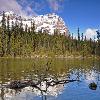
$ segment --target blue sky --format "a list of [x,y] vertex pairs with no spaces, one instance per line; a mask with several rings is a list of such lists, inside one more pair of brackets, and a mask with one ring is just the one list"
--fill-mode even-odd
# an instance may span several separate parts
[[[34,12],[40,15],[41,14],[52,13],[54,12],[63,18],[70,31],[70,32],[74,32],[74,34],[77,30],[77,27],[80,27],[80,31],[82,32],[86,32],[84,31],[89,28],[95,28],[93,29],[99,28],[100,22],[100,0],[27,0],[31,7]],[[21,4],[20,0],[18,0],[19,4]],[[26,7],[25,4],[23,8]]]
[[[9,11],[7,10],[12,10],[17,13],[19,14],[22,13],[20,14],[33,15],[38,15],[50,13],[55,13],[62,17],[69,29],[71,33],[76,33],[77,31],[78,26],[80,28],[80,32],[83,32],[87,34],[86,31],[90,32],[91,31],[92,33],[88,33],[88,36],[94,32],[95,29],[100,28],[100,0],[0,0],[0,8],[1,12],[2,10]],[[91,30],[88,30],[89,29]]]

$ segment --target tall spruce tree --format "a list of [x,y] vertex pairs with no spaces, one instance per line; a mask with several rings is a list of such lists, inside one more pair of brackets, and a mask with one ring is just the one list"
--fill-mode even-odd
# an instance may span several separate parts
[[9,15],[7,18],[7,54],[10,54],[11,42],[11,32],[9,22]]
[[80,31],[79,27],[77,31],[78,37],[78,51],[80,51]]
[[98,38],[97,43],[98,43],[97,46],[97,55],[99,55],[100,57],[100,31],[99,30],[95,32],[97,32],[97,40]]
[[80,41],[80,32],[79,27],[77,31],[78,35],[78,41]]
[[83,42],[84,37],[82,32],[81,39]]
[[2,24],[2,29],[1,40],[1,44],[2,52],[1,56],[5,56],[4,55],[6,52],[6,23],[5,12],[3,11]]

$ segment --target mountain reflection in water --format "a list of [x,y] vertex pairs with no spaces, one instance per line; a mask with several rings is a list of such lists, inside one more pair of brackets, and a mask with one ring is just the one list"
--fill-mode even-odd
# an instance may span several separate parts
[[[15,59],[1,59],[0,62],[0,67],[1,71],[0,76],[0,100],[80,100],[80,98],[83,100],[100,100],[100,95],[99,97],[100,89],[100,65],[99,61],[86,60],[75,60],[57,59],[51,60],[40,59],[36,60],[30,59],[21,60]],[[21,82],[25,82],[25,85],[27,82],[31,82],[26,85],[26,86],[22,88],[18,88],[12,89],[10,87],[6,87],[13,82],[17,83],[19,80],[19,85]],[[91,90],[93,88],[88,87],[92,84],[94,84],[94,82],[97,86],[95,89]],[[34,84],[34,85],[31,84],[35,83]],[[84,97],[86,96],[87,98]]]

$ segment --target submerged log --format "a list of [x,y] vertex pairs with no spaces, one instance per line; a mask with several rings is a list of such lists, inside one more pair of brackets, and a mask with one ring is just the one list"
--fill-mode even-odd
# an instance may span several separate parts
[[19,89],[24,88],[29,85],[25,82],[19,81],[12,81],[11,83],[6,86],[6,88],[15,89]]
[[50,82],[47,82],[47,85],[52,86],[60,84],[71,83],[69,82],[80,81],[78,80],[66,80],[54,81],[54,80]]
[[25,81],[14,80],[16,81],[9,82],[11,83],[5,86],[6,88],[15,89],[21,89],[29,86],[37,88],[37,85],[40,83],[36,82],[38,83],[35,83],[31,80]]
[[[21,81],[17,80],[19,81],[13,81],[5,87],[7,88],[14,89],[20,89],[30,86],[34,88],[36,88],[40,90],[41,90],[39,86],[38,85],[42,84],[40,83],[44,81],[40,81],[36,83],[31,80],[25,81]],[[66,80],[54,81],[54,80],[50,82],[46,81],[46,83],[47,87],[56,85],[61,84],[70,83],[68,82],[80,81],[78,80]]]

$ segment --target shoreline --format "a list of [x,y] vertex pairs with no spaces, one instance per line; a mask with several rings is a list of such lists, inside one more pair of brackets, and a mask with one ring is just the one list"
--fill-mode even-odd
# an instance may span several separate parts
[[38,59],[38,58],[42,59],[46,58],[47,59],[54,58],[58,59],[56,58],[61,59],[92,59],[90,58],[96,59],[100,59],[100,57],[99,56],[95,56],[91,55],[92,56],[86,56],[84,57],[80,55],[78,56],[69,55],[71,56],[58,55],[60,56],[56,55],[52,56],[40,55],[35,55],[33,56],[18,56],[14,57],[12,56],[8,56],[0,57],[1,58],[6,58],[10,59],[8,58],[17,59],[27,59],[25,58],[32,59]]

